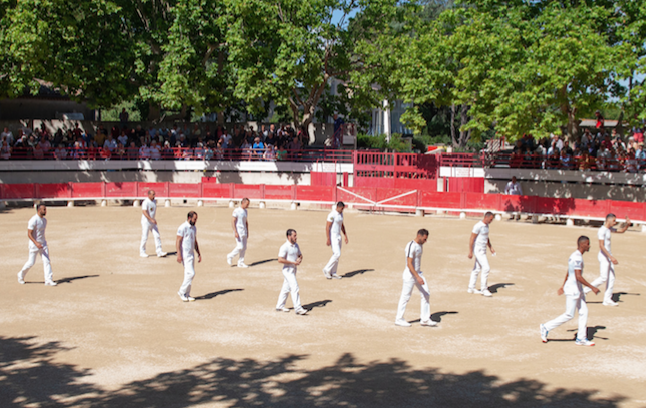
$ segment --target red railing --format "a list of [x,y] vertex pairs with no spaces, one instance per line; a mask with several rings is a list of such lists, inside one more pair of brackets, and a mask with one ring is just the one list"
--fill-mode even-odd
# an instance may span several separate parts
[[520,213],[542,215],[556,215],[564,217],[587,219],[604,219],[607,213],[614,213],[620,218],[629,217],[637,223],[646,223],[646,203],[605,200],[592,200],[568,198],[555,198],[532,196],[513,196],[497,194],[441,192],[420,189],[291,185],[287,186],[228,184],[219,184],[214,182],[192,183],[142,183],[138,182],[108,183],[96,183],[18,184],[0,184],[0,200],[7,201],[56,200],[61,201],[114,199],[144,199],[149,189],[155,190],[158,199],[237,200],[248,196],[251,200],[318,203],[326,205],[341,200],[360,208],[373,209],[390,209],[407,212],[438,209],[453,212],[481,213],[487,211],[502,213]]
[[0,152],[0,159],[9,160],[156,160],[225,161],[281,161],[300,162],[333,161],[340,163],[353,163],[353,150],[327,149],[276,150],[270,151],[266,149],[210,149],[205,147],[199,148],[176,148],[154,149],[128,148],[111,150],[100,148],[84,148],[72,147],[63,149],[55,148],[45,152],[28,148],[14,148],[9,152]]

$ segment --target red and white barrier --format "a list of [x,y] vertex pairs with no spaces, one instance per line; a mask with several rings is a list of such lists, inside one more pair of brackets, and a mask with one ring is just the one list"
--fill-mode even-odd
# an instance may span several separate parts
[[591,200],[568,198],[553,198],[533,196],[512,196],[496,194],[444,192],[399,188],[344,187],[331,186],[219,184],[210,182],[192,184],[163,182],[159,183],[133,182],[113,183],[96,183],[18,184],[0,184],[0,201],[67,201],[72,203],[77,200],[105,200],[116,199],[141,200],[147,196],[147,191],[151,189],[156,191],[158,199],[189,199],[203,201],[238,200],[244,197],[263,202],[312,203],[327,204],[342,201],[361,209],[399,211],[403,212],[440,211],[460,213],[482,213],[489,211],[499,214],[519,214],[543,216],[556,216],[569,219],[603,220],[608,213],[615,213],[620,219],[627,216],[637,224],[646,224],[646,203],[642,203],[608,200]]

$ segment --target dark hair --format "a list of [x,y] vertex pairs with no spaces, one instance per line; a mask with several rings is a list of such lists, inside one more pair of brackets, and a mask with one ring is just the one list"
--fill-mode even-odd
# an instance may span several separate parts
[[46,205],[45,204],[41,202],[42,203],[37,204],[36,208],[37,212],[41,207],[46,207]]
[[417,231],[417,235],[426,236],[430,235],[429,234],[429,231],[425,229],[421,229]]
[[586,236],[580,236],[577,241],[577,245],[579,246],[580,245],[584,242],[588,241],[588,242],[590,241],[588,237]]
[[339,201],[336,205],[337,209],[339,207],[345,207],[345,204],[341,201]]
[[606,221],[607,221],[612,218],[615,218],[616,220],[616,215],[612,213],[608,213],[610,214],[607,214],[606,219],[605,217]]
[[289,237],[295,233],[296,233],[296,230],[292,229],[288,229],[286,232],[286,236]]
[[487,217],[491,217],[495,215],[490,211],[487,211],[484,215],[485,219]]
[[250,202],[249,198],[246,198],[246,197],[242,199],[241,202],[241,203],[246,202]]
[[188,211],[187,219],[189,219],[193,218],[194,215],[196,215],[198,214],[194,211],[190,211],[189,213]]

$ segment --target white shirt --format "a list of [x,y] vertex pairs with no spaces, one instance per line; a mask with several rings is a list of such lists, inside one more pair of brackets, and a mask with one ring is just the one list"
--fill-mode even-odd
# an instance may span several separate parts
[[512,181],[508,182],[505,188],[505,194],[510,195],[522,195],[522,188],[519,182],[513,183],[515,182]]
[[237,207],[233,212],[232,216],[236,218],[236,229],[240,237],[247,236],[247,229],[246,225],[247,219],[247,210],[240,207]]
[[[45,235],[45,231],[47,224],[47,220],[43,217],[42,219],[37,213],[29,220],[28,225],[28,229],[33,231],[32,235],[37,242],[44,246],[47,246]],[[38,249],[34,243],[29,239],[29,248],[33,250]]]
[[[151,200],[147,197],[142,203],[141,207],[142,211],[146,211],[150,218],[155,219],[156,209],[156,200]],[[141,221],[149,224],[149,220],[142,213],[142,216]]]
[[[287,240],[279,249],[278,257],[286,259],[287,261],[294,262],[302,255],[299,247],[297,243],[292,244]],[[296,273],[297,269],[296,265],[290,264],[283,264],[283,271],[286,271]]]
[[113,139],[106,139],[103,146],[104,149],[108,149],[111,151],[115,150],[117,147],[117,142]]
[[477,234],[474,244],[474,250],[478,251],[482,251],[486,252],[486,249],[489,238],[488,239],[489,233],[489,226],[482,221],[480,221],[473,227],[472,233]]
[[[599,229],[598,234],[598,239],[604,241],[604,246],[608,253],[612,254],[611,249],[611,233],[617,230],[613,228],[608,228],[604,225]],[[600,248],[599,254],[603,255]]]
[[336,209],[329,213],[327,218],[327,222],[331,222],[332,224],[330,229],[330,233],[331,237],[341,237],[341,232],[342,232],[341,228],[343,224],[343,214],[338,212]]
[[413,266],[418,273],[418,274],[422,274],[421,267],[421,259],[423,251],[422,245],[419,244],[413,240],[407,244],[405,248],[406,260],[406,266],[403,275],[403,279],[409,279],[414,278],[408,266],[408,258],[413,258]]
[[177,235],[182,237],[182,242],[183,258],[192,258],[194,255],[195,244],[196,234],[196,227],[191,225],[187,220],[178,228]]
[[564,293],[569,296],[576,296],[580,295],[583,291],[582,284],[576,280],[575,270],[580,270],[583,272],[584,263],[583,262],[582,254],[578,249],[570,255],[568,262],[568,277],[566,282],[564,286]]

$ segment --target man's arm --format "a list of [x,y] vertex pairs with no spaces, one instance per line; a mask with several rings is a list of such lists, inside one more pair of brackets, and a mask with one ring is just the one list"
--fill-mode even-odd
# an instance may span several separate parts
[[348,244],[348,238],[344,225],[344,223],[342,223],[341,230],[345,237],[345,244]]
[[603,238],[602,240],[601,238],[599,241],[599,246],[600,250],[604,255],[607,258],[614,264],[618,264],[618,261],[609,253],[605,247]]
[[407,264],[408,268],[413,275],[414,278],[420,285],[424,285],[424,281],[417,271],[415,270],[413,262],[413,258],[409,257],[407,257]]
[[148,220],[151,224],[155,225],[157,224],[155,219],[151,218],[148,213],[147,209],[143,209],[142,212],[142,213]]
[[470,237],[469,244],[469,248],[468,257],[470,260],[473,256],[473,246],[477,235],[476,233],[472,233]]
[[302,255],[299,255],[299,256],[296,261],[289,261],[284,257],[280,257],[279,255],[278,262],[280,263],[290,265],[292,265],[299,266],[302,260]]
[[492,254],[495,254],[496,253],[491,244],[490,239],[488,239],[487,245],[489,248]]
[[245,220],[245,227],[247,235],[247,239],[249,236],[249,231],[248,222],[249,221]]
[[567,281],[569,274],[569,272],[566,272],[564,281],[562,285],[558,290],[557,293],[559,296],[563,294],[564,292],[564,286]]
[[613,232],[618,233],[623,233],[628,229],[631,224],[630,220],[627,216],[626,219],[622,227]]
[[238,234],[236,225],[237,221],[237,218],[238,217],[234,216],[232,218],[232,226],[234,233],[235,238],[238,239],[239,239],[239,234]]
[[183,237],[179,235],[178,235],[176,239],[176,243],[177,261],[178,263],[182,263],[182,251],[181,246],[182,248]]
[[326,239],[327,237],[326,245],[329,246],[331,245],[330,233],[331,225],[332,227],[332,222],[328,221],[326,223]]
[[43,248],[42,244],[41,244],[34,238],[33,233],[33,229],[28,229],[28,238],[35,244],[38,249],[42,249]]
[[198,254],[198,263],[202,262],[201,261],[201,255],[198,243],[197,238],[195,238],[195,250]]
[[598,289],[590,284],[582,275],[582,271],[577,269],[576,271],[575,269],[576,280],[579,282],[583,285],[589,287],[595,294],[599,294],[599,289]]

